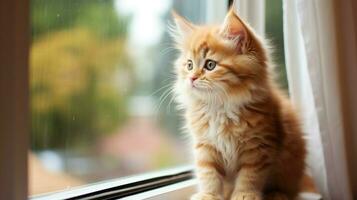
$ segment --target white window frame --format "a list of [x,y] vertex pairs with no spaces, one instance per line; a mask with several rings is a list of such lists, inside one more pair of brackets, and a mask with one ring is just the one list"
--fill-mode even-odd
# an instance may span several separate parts
[[192,166],[183,166],[170,169],[153,172],[115,179],[102,181],[100,182],[73,188],[59,192],[55,192],[47,194],[37,195],[29,199],[32,200],[50,200],[73,199],[73,198],[80,199],[112,199],[116,198],[125,199],[144,199],[151,197],[160,196],[160,194],[168,194],[174,192],[178,193],[173,189],[181,190],[187,190],[188,182],[194,182],[192,168]]

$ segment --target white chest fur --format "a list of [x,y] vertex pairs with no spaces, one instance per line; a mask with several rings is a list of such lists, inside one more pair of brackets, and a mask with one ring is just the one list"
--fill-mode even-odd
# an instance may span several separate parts
[[238,159],[238,151],[239,137],[237,137],[237,133],[233,134],[232,132],[238,129],[231,130],[227,130],[227,123],[233,123],[235,126],[239,126],[239,113],[237,107],[227,106],[229,105],[223,105],[219,107],[207,109],[206,115],[206,119],[208,119],[208,128],[206,133],[204,134],[202,139],[214,146],[222,155],[223,165],[227,173],[233,173],[237,167]]

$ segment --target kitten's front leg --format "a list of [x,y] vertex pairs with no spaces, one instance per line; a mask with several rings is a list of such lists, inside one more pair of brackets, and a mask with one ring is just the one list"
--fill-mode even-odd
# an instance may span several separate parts
[[222,173],[224,173],[223,169],[219,161],[216,149],[212,146],[208,144],[198,144],[196,147],[196,173],[199,184],[199,192],[195,194],[191,197],[191,200],[223,200],[222,193],[223,186],[222,177]]
[[239,173],[235,182],[235,187],[231,196],[231,200],[262,200],[263,190],[264,186],[266,183],[268,174],[270,167],[270,163],[267,157],[263,156],[264,159],[259,159],[252,163],[242,163]]

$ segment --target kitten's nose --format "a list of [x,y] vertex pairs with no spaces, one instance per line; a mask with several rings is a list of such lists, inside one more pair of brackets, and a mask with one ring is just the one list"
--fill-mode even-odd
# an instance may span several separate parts
[[193,83],[198,77],[194,76],[190,78],[192,85]]

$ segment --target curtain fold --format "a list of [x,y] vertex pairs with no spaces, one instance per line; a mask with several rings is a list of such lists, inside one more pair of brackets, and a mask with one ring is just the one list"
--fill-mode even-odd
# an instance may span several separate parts
[[307,142],[309,154],[307,160],[308,167],[320,191],[323,195],[325,199],[339,199],[348,200],[352,199],[350,183],[348,174],[345,147],[341,99],[338,71],[336,41],[336,29],[334,26],[333,0],[296,0],[296,1],[284,0],[284,31],[285,51],[290,94],[293,101],[300,111],[302,117],[304,130]]

